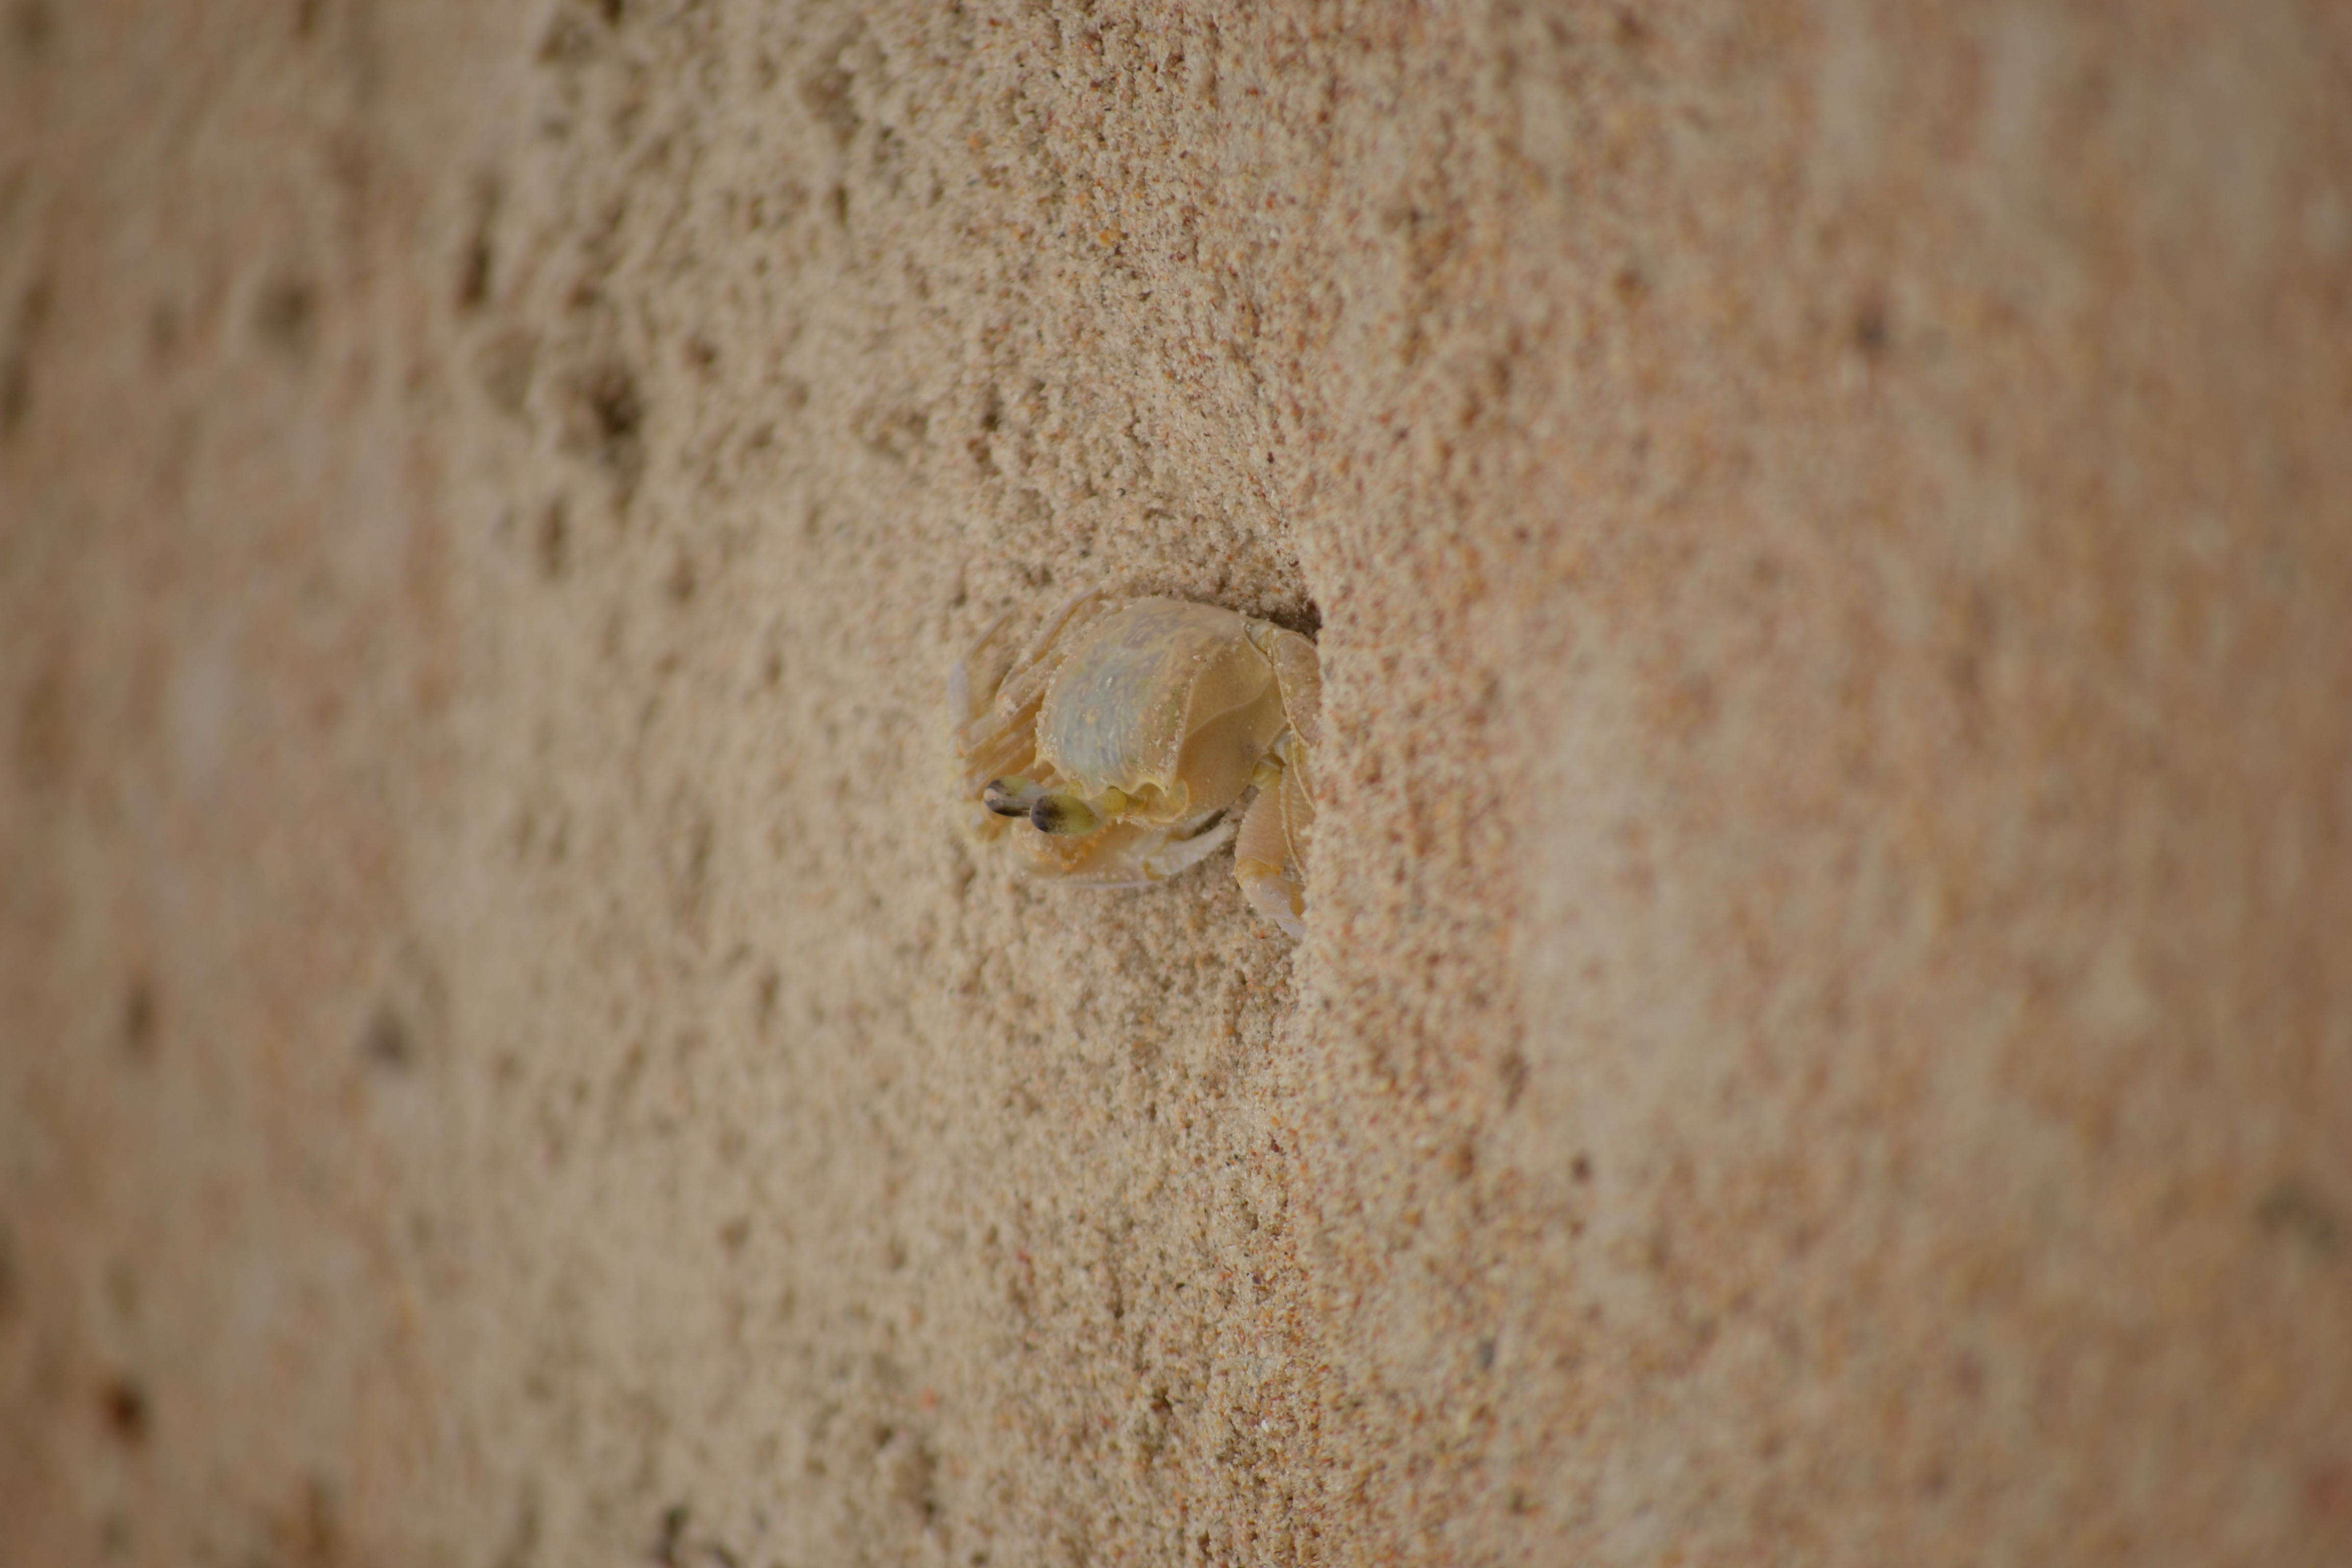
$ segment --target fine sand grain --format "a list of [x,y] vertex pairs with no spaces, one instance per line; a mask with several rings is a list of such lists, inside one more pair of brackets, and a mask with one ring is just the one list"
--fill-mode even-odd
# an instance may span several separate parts
[[[0,30],[0,1563],[257,1565],[1461,1563],[2342,1565],[2352,1533],[2352,7],[2252,4],[776,4],[742,0],[10,0]],[[947,666],[1000,613],[1025,625],[1080,587],[1203,598],[1318,636],[1325,689],[1308,937],[1296,947],[1247,910],[1225,858],[1144,893],[1053,888],[961,840],[943,793]]]

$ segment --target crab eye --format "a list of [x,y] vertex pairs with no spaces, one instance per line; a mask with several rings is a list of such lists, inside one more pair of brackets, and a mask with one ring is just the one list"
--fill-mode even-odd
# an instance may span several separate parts
[[1026,817],[1044,796],[1043,789],[1025,779],[994,779],[984,785],[982,803],[986,809],[996,815],[1008,817]]
[[1078,836],[1094,832],[1102,826],[1102,818],[1084,801],[1070,795],[1044,795],[1035,800],[1027,814],[1032,824],[1041,833],[1055,836]]

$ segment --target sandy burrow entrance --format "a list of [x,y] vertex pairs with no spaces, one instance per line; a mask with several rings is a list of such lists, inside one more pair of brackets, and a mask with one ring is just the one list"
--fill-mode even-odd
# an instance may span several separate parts
[[[0,66],[0,1501],[11,1563],[2336,1563],[2352,1531],[2352,443],[2344,439],[2352,323],[2352,28],[2326,5],[2190,5],[2131,22],[2042,6],[955,5],[23,3],[10,6]],[[1295,947],[1246,910],[1222,860],[1142,894],[1042,888],[961,839],[943,797],[942,676],[982,627],[1091,586],[1204,598],[1319,637],[1326,704],[1307,940]]]

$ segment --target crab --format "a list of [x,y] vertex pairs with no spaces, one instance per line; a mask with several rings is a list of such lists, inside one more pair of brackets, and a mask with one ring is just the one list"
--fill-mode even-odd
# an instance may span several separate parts
[[[1294,939],[1304,936],[1304,865],[1315,809],[1310,770],[1320,707],[1317,645],[1307,637],[1220,606],[1164,597],[1111,598],[1093,591],[1066,601],[1018,655],[1007,651],[1002,616],[954,667],[948,687],[955,753],[955,793],[975,839],[1014,844],[1033,875],[1108,887],[1149,885],[1173,876],[1234,842],[1236,879],[1252,906]],[[1253,787],[1256,793],[1235,829],[1233,809]]]

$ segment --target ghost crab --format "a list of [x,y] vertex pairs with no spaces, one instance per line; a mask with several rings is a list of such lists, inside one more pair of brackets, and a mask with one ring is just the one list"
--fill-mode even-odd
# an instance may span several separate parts
[[[1236,879],[1253,905],[1294,938],[1304,936],[1303,863],[1315,811],[1309,768],[1318,728],[1320,666],[1309,637],[1219,606],[1157,596],[1114,601],[1092,591],[1067,601],[1018,656],[1005,652],[1001,617],[953,668],[949,695],[956,755],[956,798],[969,805],[973,836],[992,842],[1011,834],[1036,875],[1097,886],[1138,886],[1170,878],[1234,840]],[[1229,812],[1253,785],[1257,793],[1235,832]]]

